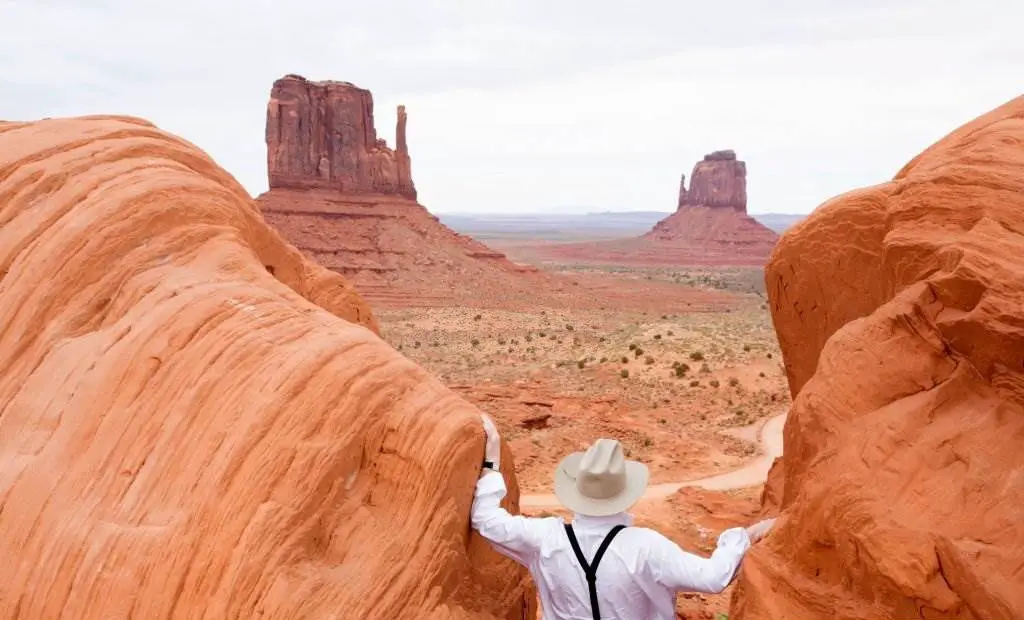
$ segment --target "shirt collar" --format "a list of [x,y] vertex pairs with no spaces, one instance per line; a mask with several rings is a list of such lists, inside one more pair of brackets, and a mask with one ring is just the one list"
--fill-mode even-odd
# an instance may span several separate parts
[[618,525],[633,526],[633,516],[625,511],[611,515],[605,516],[590,516],[573,513],[573,525],[589,529],[606,528]]

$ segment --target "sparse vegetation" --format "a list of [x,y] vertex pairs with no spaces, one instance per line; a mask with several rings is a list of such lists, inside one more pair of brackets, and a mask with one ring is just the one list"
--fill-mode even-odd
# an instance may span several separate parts
[[620,372],[620,377],[624,378],[628,378],[630,373],[628,369],[622,369]]
[[718,388],[720,386],[720,382],[716,379],[713,379],[709,381],[709,385],[714,388]]
[[739,384],[739,380],[735,377],[729,377],[728,382],[729,386],[734,387],[735,387]]
[[701,361],[705,359],[703,352],[699,351],[693,351],[689,356],[692,361]]

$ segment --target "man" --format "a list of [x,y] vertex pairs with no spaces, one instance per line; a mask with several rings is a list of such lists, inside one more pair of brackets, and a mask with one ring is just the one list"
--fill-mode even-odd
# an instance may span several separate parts
[[625,459],[619,442],[600,438],[584,453],[577,452],[564,457],[555,473],[555,495],[574,515],[571,525],[557,517],[533,518],[512,515],[498,505],[507,491],[500,470],[500,436],[491,419],[482,415],[486,439],[484,468],[477,483],[471,518],[473,527],[498,551],[528,568],[540,595],[543,620],[675,620],[675,594],[681,591],[719,593],[731,582],[748,547],[769,532],[775,519],[764,520],[748,528],[733,528],[723,532],[710,559],[690,554],[662,535],[647,528],[632,527],[632,517],[625,511],[642,497],[649,476],[646,465]]

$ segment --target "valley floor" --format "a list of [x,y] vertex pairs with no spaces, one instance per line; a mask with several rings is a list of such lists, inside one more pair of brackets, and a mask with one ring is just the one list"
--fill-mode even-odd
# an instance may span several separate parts
[[[755,269],[627,269],[544,265],[546,269],[581,276],[591,282],[603,282],[619,296],[644,301],[639,307],[610,306],[607,310],[537,307],[529,311],[470,307],[377,309],[385,339],[493,417],[512,449],[523,494],[541,497],[551,492],[554,466],[566,453],[583,449],[599,436],[620,439],[630,457],[649,465],[652,486],[735,471],[759,457],[758,430],[771,418],[788,411],[789,395],[778,346],[764,298],[762,273]],[[759,506],[760,486],[722,491],[687,487],[643,501],[634,508],[637,524],[659,529],[690,551],[708,554],[722,528],[754,522]],[[713,612],[727,609],[727,593],[716,597],[680,596],[679,607],[682,617],[713,618]],[[679,302],[692,293],[697,300],[713,292],[722,303],[687,307]],[[651,287],[663,288],[668,283],[679,290],[670,296],[649,295]],[[542,506],[525,504],[524,512],[538,514],[561,511]]]

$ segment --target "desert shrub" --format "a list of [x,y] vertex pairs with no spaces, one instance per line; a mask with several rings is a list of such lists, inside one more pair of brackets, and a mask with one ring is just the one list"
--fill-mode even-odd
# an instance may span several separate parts
[[482,315],[478,314],[474,316],[473,320],[475,321],[479,321],[482,319]]
[[500,345],[504,345],[506,344],[506,340],[502,338],[499,338],[498,340],[498,344]]
[[767,357],[768,359],[772,359],[773,356],[772,353],[767,353]]
[[702,373],[710,373],[711,371],[710,367],[707,363],[703,363],[700,369],[701,374]]
[[414,343],[414,347],[416,348],[420,348],[421,346],[421,342],[419,341],[415,341]]
[[546,333],[542,331],[543,332],[539,332],[539,334],[538,334],[540,338],[544,338],[546,337]]
[[720,386],[720,382],[716,379],[712,379],[709,383],[710,386],[714,388],[718,388]]
[[649,438],[645,438],[643,442],[644,447],[649,447],[653,445],[653,440]]
[[622,369],[620,372],[620,376],[623,378],[628,378],[629,376],[629,371],[626,369]]
[[629,362],[629,358],[627,356],[623,356],[621,359],[621,363],[627,363]]
[[676,377],[682,377],[687,373],[688,367],[684,365],[676,365],[674,371]]
[[739,384],[739,380],[735,377],[729,377],[728,382],[729,386],[734,387],[738,385]]
[[697,387],[700,385],[700,381],[695,379],[690,382],[690,387]]
[[631,343],[629,346],[629,350],[632,351],[636,350],[638,348],[636,344],[635,343]]
[[759,377],[764,378],[766,376],[764,372],[762,371],[763,372],[759,372]]
[[475,338],[471,340],[471,345],[475,347],[479,345],[479,340]]
[[577,362],[577,364],[578,368],[583,369],[586,365],[586,360],[582,359]]
[[674,334],[674,332],[670,330],[666,332],[668,336],[673,336]]
[[651,356],[649,355],[645,357],[645,364],[648,365],[652,365],[655,363],[655,359]]
[[751,346],[748,344],[744,344],[743,349],[744,352],[750,352],[751,350]]
[[600,359],[600,363],[605,363],[609,360],[608,359],[607,357],[603,357]]
[[704,354],[700,351],[693,351],[689,356],[692,361],[701,361],[705,359]]
[[659,424],[667,424],[667,420],[665,418],[661,418],[658,420]]
[[661,334],[655,334],[653,338],[655,339],[653,340],[659,340],[663,337],[662,336]]
[[639,357],[644,354],[644,350],[643,349],[638,347],[634,351],[635,357]]
[[566,326],[566,330],[569,331],[574,331],[574,326],[570,324],[567,324]]

